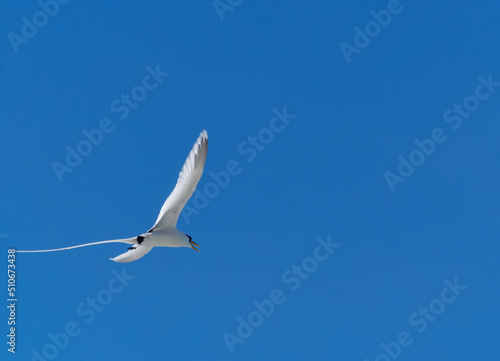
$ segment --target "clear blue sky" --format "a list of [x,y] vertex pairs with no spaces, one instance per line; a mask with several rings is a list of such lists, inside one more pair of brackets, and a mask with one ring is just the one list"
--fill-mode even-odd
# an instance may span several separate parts
[[[188,249],[156,249],[138,261],[124,265],[108,260],[125,251],[126,245],[112,244],[56,253],[17,255],[16,355],[8,354],[4,336],[1,359],[40,360],[305,360],[495,360],[500,351],[499,337],[500,176],[498,136],[500,129],[499,2],[409,0],[366,2],[301,1],[259,2],[230,0],[189,2],[71,1],[65,4],[6,0],[0,6],[1,29],[0,90],[2,105],[0,129],[1,179],[0,225],[3,277],[6,284],[7,250],[53,248],[141,234],[153,224],[199,132],[208,129],[209,151],[197,203],[187,203],[200,214],[179,218],[178,227],[203,247],[200,254]],[[211,176],[231,166],[234,175],[217,185]],[[2,336],[8,333],[6,308],[1,319]]]

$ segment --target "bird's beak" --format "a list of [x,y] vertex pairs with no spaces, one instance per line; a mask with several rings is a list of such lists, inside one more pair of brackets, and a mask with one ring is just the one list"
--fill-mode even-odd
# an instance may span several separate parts
[[194,245],[201,248],[196,242],[192,241],[189,243],[191,243],[191,247],[198,252],[200,252],[198,249],[193,246]]

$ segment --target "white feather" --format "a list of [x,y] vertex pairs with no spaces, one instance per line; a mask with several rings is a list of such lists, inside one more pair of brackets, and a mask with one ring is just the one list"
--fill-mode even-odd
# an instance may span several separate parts
[[175,188],[165,202],[162,207],[156,222],[152,229],[157,230],[168,228],[175,228],[177,223],[178,218],[183,208],[193,193],[202,175],[206,159],[208,146],[208,136],[205,129],[200,134],[184,164],[178,178]]

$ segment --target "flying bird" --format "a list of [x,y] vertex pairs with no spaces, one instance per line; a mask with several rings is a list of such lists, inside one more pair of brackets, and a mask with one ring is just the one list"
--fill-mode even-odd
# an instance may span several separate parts
[[202,175],[206,159],[208,146],[208,138],[207,131],[203,130],[200,134],[186,160],[179,175],[176,186],[163,205],[154,226],[145,233],[135,237],[129,238],[95,242],[57,249],[41,250],[21,250],[15,252],[24,253],[29,253],[48,252],[66,250],[93,245],[108,243],[125,243],[133,245],[126,252],[114,258],[109,258],[114,261],[121,263],[126,263],[134,261],[149,253],[153,247],[189,247],[199,252],[196,247],[201,247],[191,239],[192,237],[178,230],[176,226],[178,218],[183,208],[192,195]]

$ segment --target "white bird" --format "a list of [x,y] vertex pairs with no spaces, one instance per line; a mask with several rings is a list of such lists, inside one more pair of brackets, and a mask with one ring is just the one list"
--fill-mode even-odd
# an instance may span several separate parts
[[152,247],[189,247],[199,252],[195,246],[200,247],[190,236],[178,230],[176,226],[178,218],[183,208],[192,195],[202,175],[206,159],[208,146],[208,136],[206,130],[203,130],[199,136],[184,164],[174,189],[163,205],[156,222],[150,230],[136,237],[88,243],[75,246],[56,249],[24,251],[17,251],[15,252],[26,253],[47,252],[65,250],[87,246],[108,243],[125,243],[132,244],[128,251],[114,258],[109,258],[115,262],[126,263],[134,261],[151,251]]

